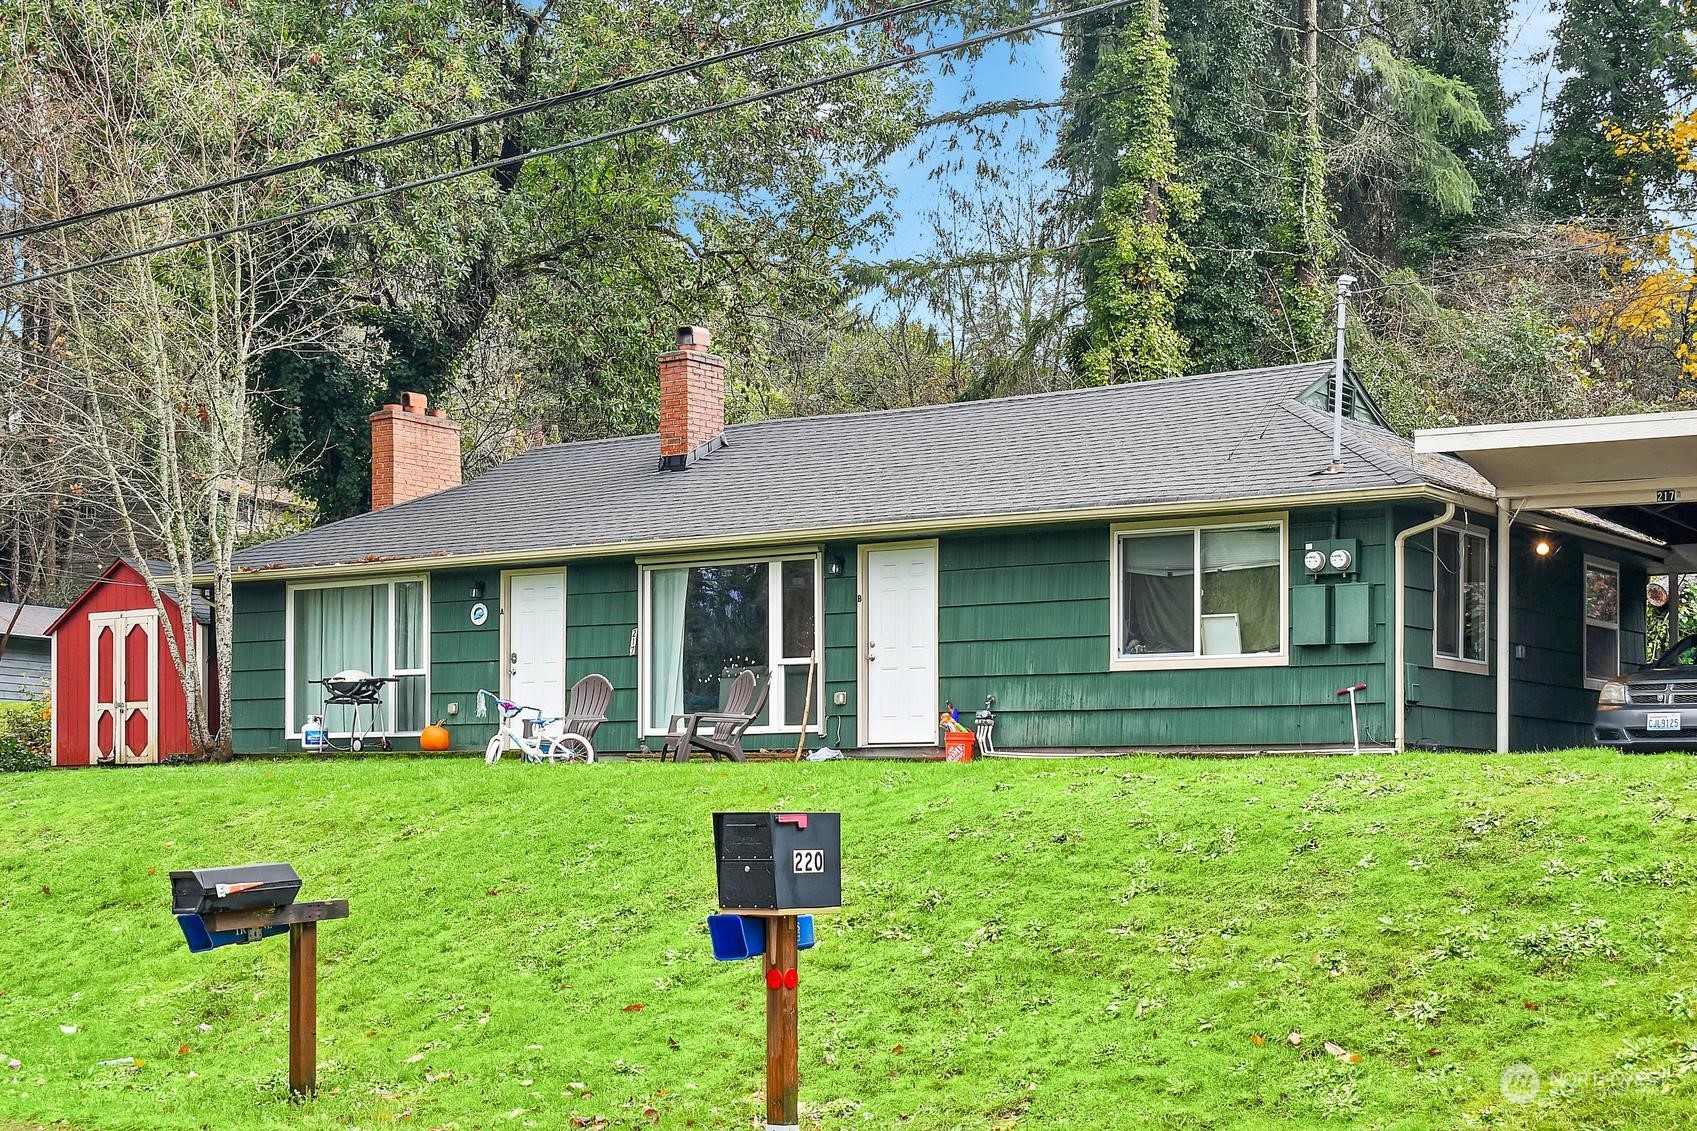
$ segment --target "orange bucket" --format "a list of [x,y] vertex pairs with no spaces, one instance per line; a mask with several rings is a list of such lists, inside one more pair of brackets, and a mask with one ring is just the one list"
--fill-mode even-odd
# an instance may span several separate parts
[[974,756],[975,744],[975,734],[969,731],[965,732],[946,731],[943,736],[944,740],[945,762],[971,762]]

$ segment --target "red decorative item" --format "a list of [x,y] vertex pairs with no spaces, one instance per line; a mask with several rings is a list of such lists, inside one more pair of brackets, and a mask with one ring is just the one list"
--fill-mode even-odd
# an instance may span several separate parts
[[784,972],[782,980],[784,988],[790,990],[796,990],[798,983],[798,971],[793,968]]
[[766,983],[769,990],[777,990],[783,985],[784,977],[783,972],[774,966],[766,970],[765,977]]

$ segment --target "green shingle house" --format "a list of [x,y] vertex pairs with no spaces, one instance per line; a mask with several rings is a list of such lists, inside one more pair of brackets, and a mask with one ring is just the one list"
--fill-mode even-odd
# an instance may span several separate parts
[[1422,453],[1392,432],[1351,375],[1342,388],[1338,460],[1329,362],[938,406],[724,426],[723,367],[698,329],[660,358],[661,434],[537,447],[458,487],[458,430],[415,398],[373,415],[377,510],[243,551],[237,558],[234,707],[238,751],[296,749],[309,714],[347,726],[312,681],[347,667],[394,677],[376,721],[403,748],[430,722],[446,719],[458,748],[482,748],[496,724],[477,710],[480,688],[560,714],[570,684],[593,671],[613,681],[612,715],[596,737],[606,753],[655,748],[673,714],[716,707],[730,679],[750,667],[772,681],[750,745],[794,749],[805,717],[809,743],[857,750],[934,748],[945,702],[971,712],[993,695],[1001,750],[1325,749],[1351,744],[1350,707],[1337,691],[1359,683],[1364,745],[1491,749],[1496,739],[1499,603],[1511,605],[1512,748],[1589,743],[1596,685],[1644,660],[1646,575],[1663,560],[1662,542],[1580,510],[1524,511],[1515,516],[1501,570],[1494,487],[1462,461]]

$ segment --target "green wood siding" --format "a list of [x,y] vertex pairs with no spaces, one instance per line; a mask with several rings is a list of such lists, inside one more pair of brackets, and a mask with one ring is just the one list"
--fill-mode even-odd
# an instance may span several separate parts
[[232,625],[232,709],[234,750],[243,753],[277,751],[284,747],[286,588],[281,582],[252,582],[234,586],[234,615]]
[[1385,561],[1383,510],[1372,508],[1328,508],[1290,514],[1288,583],[1312,585],[1301,565],[1303,543],[1314,539],[1353,538],[1360,542],[1360,580],[1371,585],[1372,639],[1364,645],[1287,646],[1289,666],[1127,671],[1110,671],[1110,528],[1105,524],[943,538],[939,545],[940,695],[966,714],[981,708],[986,694],[996,695],[997,745],[1005,749],[1071,747],[1337,746],[1350,742],[1349,711],[1334,694],[1338,687],[1367,682],[1361,704],[1364,741],[1384,741]]
[[599,751],[628,753],[638,749],[637,658],[631,654],[638,616],[638,570],[633,558],[573,562],[567,569],[567,679],[571,683],[593,672],[607,677],[615,687],[607,721],[598,729],[594,740]]
[[[1589,745],[1597,692],[1584,687],[1582,570],[1587,554],[1617,563],[1620,568],[1621,630],[1620,645],[1623,670],[1632,670],[1644,660],[1646,561],[1629,552],[1564,533],[1551,536],[1559,552],[1541,559],[1531,550],[1538,533],[1518,525],[1511,532],[1510,590],[1511,646],[1526,653],[1511,659],[1511,746],[1519,750]],[[1432,623],[1433,559],[1431,533],[1409,540],[1407,552],[1408,660],[1417,692],[1411,692],[1406,740],[1412,746],[1489,750],[1495,748],[1497,552],[1494,515],[1470,514],[1467,521],[1490,532],[1491,607],[1489,637],[1490,672],[1481,675],[1433,667]],[[1399,530],[1433,517],[1434,511],[1398,507],[1394,517]]]
[[[495,569],[439,570],[430,575],[429,721],[446,721],[454,749],[481,749],[495,733],[493,713],[481,720],[477,718],[477,692],[480,688],[500,693],[500,576]],[[471,608],[481,601],[490,613],[482,626],[471,624]],[[394,740],[397,746],[416,749],[416,736]],[[473,584],[482,586],[483,597],[474,598],[470,595]]]
[[[808,746],[814,748],[828,743],[839,748],[852,748],[857,744],[858,682],[858,639],[857,552],[854,544],[827,545],[823,556],[825,563],[841,562],[843,573],[834,577],[825,569],[823,597],[824,620],[822,661],[825,695],[824,700],[825,736],[809,735]],[[845,695],[845,703],[839,707],[832,702],[837,693]]]
[[[1340,580],[1366,585],[1370,639],[1362,644],[1287,645],[1288,665],[1268,667],[1114,671],[1109,666],[1111,531],[1106,523],[1042,527],[938,539],[939,694],[969,716],[995,694],[1001,748],[1342,747],[1351,742],[1349,711],[1337,688],[1366,682],[1360,703],[1363,745],[1388,745],[1395,737],[1387,709],[1392,641],[1389,590],[1393,534],[1436,513],[1417,506],[1343,506],[1290,512],[1287,581],[1292,590],[1331,583],[1310,578],[1301,564],[1304,543],[1354,538],[1359,544],[1358,573]],[[1514,742],[1520,748],[1588,742],[1595,693],[1583,688],[1581,580],[1586,552],[1618,563],[1621,570],[1623,668],[1630,670],[1644,659],[1646,560],[1572,535],[1557,536],[1562,552],[1541,561],[1530,553],[1530,531],[1515,534],[1514,642],[1527,650],[1514,664]],[[494,719],[476,720],[476,690],[500,686],[499,571],[438,570],[431,575],[430,717],[449,718],[456,748],[477,750],[494,732]],[[598,671],[615,684],[610,718],[597,735],[597,747],[614,754],[639,749],[637,660],[631,644],[637,627],[639,570],[634,558],[576,561],[567,567],[567,679]],[[1494,745],[1494,680],[1432,667],[1432,536],[1409,542],[1406,584],[1410,683],[1408,740],[1415,745],[1486,749]],[[285,586],[256,580],[236,587],[234,708],[238,751],[260,752],[284,747]],[[825,546],[823,559],[843,564],[840,576],[824,571],[822,651],[827,740],[848,749],[857,746],[859,617],[856,543]],[[481,581],[492,614],[484,627],[470,624],[471,584]],[[793,732],[750,737],[752,748],[793,749],[797,736]],[[1494,515],[1473,520],[1489,528]]]

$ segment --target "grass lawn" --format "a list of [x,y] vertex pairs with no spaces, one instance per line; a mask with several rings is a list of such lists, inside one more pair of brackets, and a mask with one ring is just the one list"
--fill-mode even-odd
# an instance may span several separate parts
[[[714,903],[709,813],[716,809],[840,809],[845,817],[845,911],[819,921],[819,945],[801,960],[803,1125],[824,1128],[1260,1128],[1269,1126],[1631,1128],[1697,1126],[1697,760],[1587,753],[1529,756],[942,764],[484,766],[480,760],[308,762],[0,776],[0,1126],[79,1128],[750,1128],[762,1114],[763,992],[757,963],[714,964],[703,924]],[[286,1097],[285,941],[190,956],[169,913],[168,870],[270,859],[293,861],[308,881],[301,898],[349,897],[354,917],[321,929],[320,1097],[298,1106]],[[1516,1062],[1541,1074],[1532,1103],[1506,1103],[1500,1081]]]

